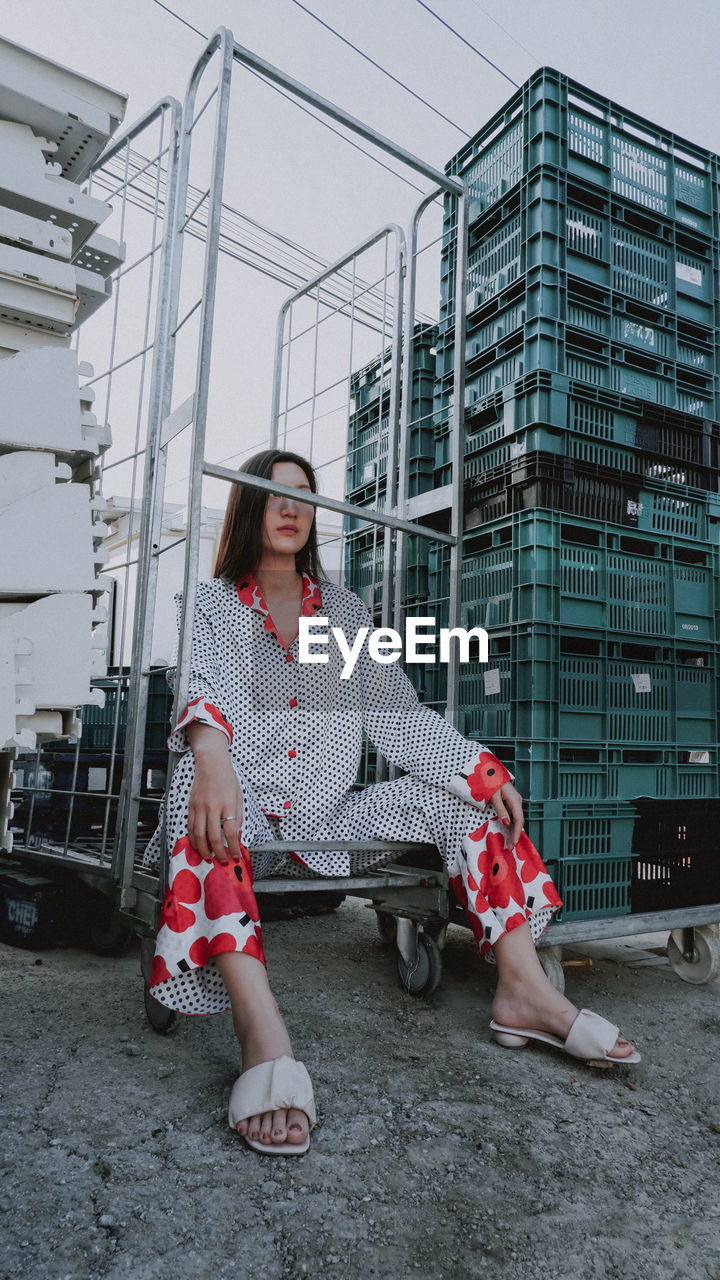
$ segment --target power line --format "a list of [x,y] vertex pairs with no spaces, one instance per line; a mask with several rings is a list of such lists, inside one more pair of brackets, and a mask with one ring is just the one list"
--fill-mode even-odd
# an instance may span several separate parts
[[422,0],[416,0],[417,3],[447,29],[486,63],[512,84],[516,88],[521,87],[512,78],[493,62],[475,46],[471,43]]
[[396,171],[372,153],[367,151],[361,146],[321,117],[317,115],[291,95],[283,91],[280,87],[265,79],[261,73],[250,68],[246,68],[253,75],[271,88],[277,93],[345,142],[404,183],[423,195],[425,191],[419,186]]
[[444,121],[468,138],[472,135],[448,117],[397,77],[382,66],[370,56],[337,31],[334,27],[327,23],[298,0],[290,1],[362,58]]
[[[423,189],[379,159],[376,155],[366,150],[353,140],[291,96],[251,68],[246,68],[257,78],[329,131],[339,137],[349,145],[360,152],[375,163],[420,194],[425,194]],[[209,37],[183,18],[161,0],[151,0],[155,4],[203,39],[207,41]]]
[[476,8],[505,34],[521,49],[531,58],[539,63],[540,59],[520,41],[505,27],[477,2],[479,0],[470,0]]
[[166,5],[160,0],[153,0],[153,2],[192,31],[207,41],[209,37],[195,27]]
[[[221,209],[219,240],[220,251],[266,276],[295,290],[330,265],[325,259],[224,202]],[[100,189],[113,193],[117,191],[117,182],[124,186],[126,162],[128,167],[127,200],[146,212],[152,212],[157,198],[153,162],[131,148],[127,162],[120,156],[113,157],[104,168],[93,173],[93,181]],[[321,286],[324,305],[341,311],[351,303],[356,290],[361,290],[354,304],[354,317],[357,322],[379,332],[384,303],[378,282],[373,284],[342,269]],[[192,211],[184,229],[187,234],[204,241],[207,233],[206,194],[190,184],[187,195],[187,205]],[[166,175],[162,170],[158,176],[161,207],[166,199]]]

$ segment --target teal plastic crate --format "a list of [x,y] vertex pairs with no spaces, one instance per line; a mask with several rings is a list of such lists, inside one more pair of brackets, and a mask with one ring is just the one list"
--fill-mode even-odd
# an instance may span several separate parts
[[[574,276],[570,270],[540,266],[527,271],[469,316],[464,356],[470,375],[476,363],[482,365],[499,344],[506,344],[514,333],[524,335],[530,367],[552,360],[561,372],[559,361],[592,351],[609,366],[609,350],[638,369],[662,371],[668,361],[677,366],[677,379],[712,394],[718,359],[716,334],[710,315],[709,324],[696,323],[673,311],[664,310]],[[541,346],[532,323],[541,320],[563,323],[562,344]],[[438,372],[442,377],[452,370],[453,350],[440,342]]]
[[[514,774],[516,786],[528,802],[553,799],[582,800],[634,800],[640,797],[671,800],[703,800],[717,797],[720,785],[717,743],[702,749],[694,749],[686,745],[638,748],[614,744],[516,738],[496,739],[483,739]],[[469,737],[477,739],[460,720],[459,728]]]
[[[467,311],[469,317],[534,267],[564,268],[570,276],[618,294],[661,312],[669,311],[708,327],[716,320],[714,289],[717,268],[715,240],[696,234],[682,226],[668,226],[663,217],[635,211],[593,191],[557,166],[543,165],[531,171],[488,217],[470,229],[467,282]],[[449,269],[443,276],[447,304],[452,302],[453,279]]]
[[[609,391],[582,385],[561,374],[538,370],[475,402],[466,415],[464,438],[465,468],[468,476],[540,449],[636,475],[658,478],[717,492],[720,472],[720,424]],[[435,440],[435,474],[437,485],[450,482],[450,435],[448,417],[440,408],[436,415]]]
[[654,212],[706,236],[717,235],[718,186],[715,155],[614,102],[547,66],[535,72],[449,163],[446,171],[462,175],[468,185],[471,220],[483,215],[500,200],[537,164],[556,164],[594,188],[638,208]]
[[709,747],[718,740],[718,658],[720,646],[644,641],[590,634],[547,624],[531,623],[489,632],[489,662],[464,664],[460,669],[460,705],[464,711],[466,731],[486,742],[497,737],[532,737],[634,746],[646,746],[683,743],[694,749]]
[[[351,409],[349,423],[345,490],[348,500],[366,503],[373,496],[378,479],[384,485],[387,469],[390,378],[390,351],[351,375],[350,384]],[[435,376],[437,330],[430,325],[416,328],[413,352],[413,370],[408,443],[409,469],[409,491],[412,496],[432,488],[433,431],[433,399]]]
[[564,904],[555,917],[558,921],[601,919],[629,914],[631,910],[631,890],[634,855],[630,853],[616,856],[563,857],[549,861],[546,865]]
[[[372,528],[347,534],[345,544],[345,571],[344,584],[361,598],[371,613],[378,614],[382,606],[384,586],[384,531],[377,525],[377,534],[374,540]],[[406,564],[406,601],[410,606],[416,601],[426,601],[428,589],[428,541],[420,537],[409,536],[406,542],[407,555]]]
[[[586,627],[596,631],[715,643],[719,636],[720,596],[720,549],[717,545],[621,528],[598,522],[571,520],[559,513],[540,509],[515,514],[484,528],[476,537],[465,539],[462,566],[461,596],[466,623],[491,629],[522,622],[551,622],[574,628]],[[430,549],[428,594],[444,623],[449,586],[449,556],[446,549]]]
[[[566,375],[589,384],[711,419],[718,416],[718,344],[713,297],[706,298],[709,308],[703,324],[683,316],[680,311],[660,309],[572,275],[570,271],[546,266],[513,272],[514,282],[501,283],[501,291],[483,302],[473,293],[468,300],[471,308],[480,300],[480,310],[470,311],[465,348],[467,409],[471,411],[478,402],[536,368]],[[453,347],[439,344],[438,373],[447,386],[454,362]],[[708,278],[714,279],[712,261],[708,266]],[[677,306],[684,305],[678,294]]]
[[552,851],[552,855],[565,858],[625,856],[633,848],[633,835],[636,813],[634,804],[627,802],[601,800],[590,802],[565,801],[552,799],[544,802],[529,802],[524,805],[526,828],[529,836],[540,851]]
[[[92,686],[105,691],[105,704],[102,708],[92,705],[81,707],[82,734],[81,741],[83,749],[111,749],[114,743],[116,751],[124,751],[127,720],[127,708],[130,667],[115,670],[109,669],[108,676],[92,681]],[[145,751],[165,751],[170,726],[170,719],[172,708],[172,696],[164,669],[151,673],[149,681],[145,744]]]

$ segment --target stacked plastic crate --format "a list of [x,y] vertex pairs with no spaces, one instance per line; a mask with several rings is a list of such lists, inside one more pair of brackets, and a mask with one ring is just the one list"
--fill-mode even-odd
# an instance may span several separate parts
[[104,615],[96,603],[110,583],[98,573],[103,562],[99,546],[107,528],[97,520],[99,474],[96,460],[110,442],[109,432],[92,414],[93,390],[80,382],[92,375],[92,367],[79,363],[70,341],[79,324],[110,296],[110,273],[122,262],[123,248],[96,233],[112,209],[83,191],[79,184],[124,114],[125,98],[5,40],[0,40],[0,397],[3,406],[0,451],[0,847],[10,849],[12,765],[15,750],[74,732],[76,707],[88,701],[90,677],[105,674]]
[[[463,669],[461,696],[467,734],[491,743],[515,770],[517,784],[527,799],[528,827],[555,873],[569,919],[720,900],[720,862],[711,832],[718,815],[718,561],[720,537],[719,470],[718,159],[547,68],[536,73],[447,167],[467,179],[470,195],[466,349],[465,520],[462,595],[467,622],[490,632],[490,662]],[[436,484],[448,480],[447,411],[452,390],[452,350],[450,345],[456,229],[448,216],[445,231],[436,436]],[[447,563],[441,552],[432,558],[430,598],[447,597]]]
[[[345,492],[347,501],[384,511],[386,494],[390,379],[390,353],[386,352],[352,375]],[[408,440],[409,473],[408,496],[415,496],[434,487],[433,399],[435,378],[437,328],[428,325],[416,326],[413,347],[413,379]],[[382,597],[384,562],[384,537],[381,527],[363,525],[362,520],[346,519],[345,562],[345,583],[359,595],[374,614],[379,615]],[[423,539],[411,537],[408,541],[407,572],[407,597],[410,603],[425,598],[427,591],[428,543]]]

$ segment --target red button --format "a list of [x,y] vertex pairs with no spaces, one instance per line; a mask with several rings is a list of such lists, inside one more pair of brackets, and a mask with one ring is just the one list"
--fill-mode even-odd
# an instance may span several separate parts
[[295,758],[296,756],[296,751],[293,749],[289,749],[288,754],[289,758]]
[[293,698],[289,700],[289,705],[292,709],[293,708],[297,706],[297,698]]
[[286,810],[291,808],[291,803],[290,801],[286,801],[283,806]]
[[291,662],[292,662],[292,655],[288,652],[286,655],[286,661]]

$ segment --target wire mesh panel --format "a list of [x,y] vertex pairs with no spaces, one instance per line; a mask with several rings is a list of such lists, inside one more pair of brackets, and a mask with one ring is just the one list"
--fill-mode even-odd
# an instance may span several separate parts
[[[185,704],[191,625],[198,576],[211,576],[201,562],[202,529],[224,507],[229,485],[238,481],[274,491],[269,483],[237,471],[243,460],[274,442],[307,456],[319,473],[321,496],[310,495],[317,509],[321,552],[329,576],[342,577],[343,518],[359,510],[344,503],[348,422],[362,401],[387,401],[387,468],[381,477],[383,426],[380,422],[376,441],[364,440],[365,460],[385,484],[385,513],[379,482],[368,527],[411,533],[422,527],[404,519],[405,485],[401,414],[407,419],[401,371],[412,347],[403,348],[403,321],[415,311],[415,241],[410,272],[406,272],[405,237],[398,223],[390,223],[327,268],[311,250],[300,263],[296,233],[270,233],[261,216],[240,213],[247,167],[259,149],[257,120],[248,130],[247,93],[277,89],[319,120],[332,118],[332,139],[358,136],[414,175],[409,182],[383,160],[382,167],[418,191],[417,176],[435,183],[422,208],[441,189],[461,201],[464,188],[235,44],[228,32],[220,31],[210,42],[192,74],[184,109],[172,259],[177,295],[171,409],[165,428],[166,460],[163,492],[156,488],[153,502],[167,512],[171,495],[183,506],[176,522],[184,551],[174,715]],[[327,165],[314,182],[302,184],[313,215],[321,205],[323,234],[332,241],[340,235],[349,161]],[[283,309],[277,349],[260,341],[271,306],[277,315],[283,301],[276,286],[282,282],[294,292]],[[456,502],[445,501],[447,530],[432,536],[456,546],[459,509]],[[297,148],[284,156],[275,132],[273,159],[288,181],[297,163]],[[238,227],[255,229],[257,244],[252,255],[238,249]],[[251,278],[263,232],[271,249],[257,278]],[[370,384],[359,388],[356,370],[379,359]],[[382,603],[387,617],[396,616],[390,592]],[[426,379],[422,415],[433,412]],[[126,863],[143,852],[126,841]],[[147,887],[139,862],[136,887]],[[146,555],[154,558],[159,551],[150,539]],[[355,139],[351,159],[357,150],[369,153]],[[427,349],[428,370],[435,356]],[[402,222],[409,216],[400,204]],[[385,547],[388,531],[379,535]]]

